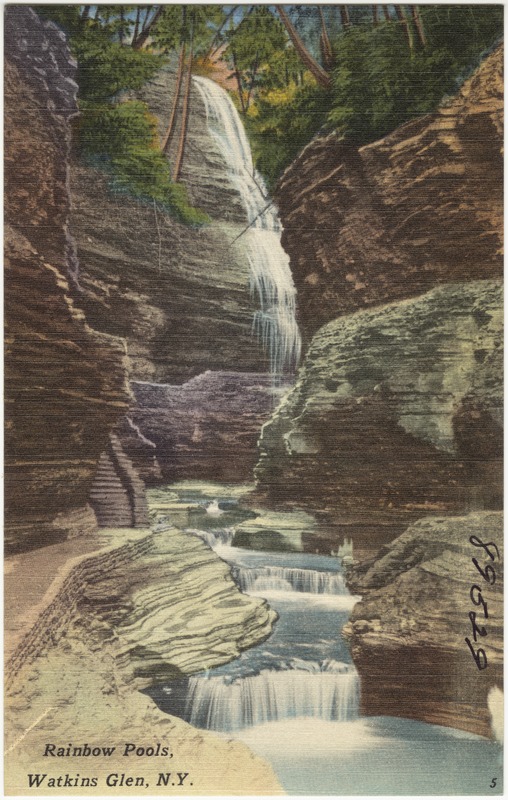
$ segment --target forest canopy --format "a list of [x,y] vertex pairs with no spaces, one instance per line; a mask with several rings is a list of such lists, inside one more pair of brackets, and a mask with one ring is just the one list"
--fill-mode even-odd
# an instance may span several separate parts
[[[189,206],[181,179],[189,112],[192,72],[211,75],[220,68],[250,136],[256,165],[272,188],[284,169],[318,131],[334,131],[358,146],[377,139],[411,118],[434,110],[446,95],[452,95],[503,34],[503,5],[404,5],[264,6],[258,5],[38,6],[38,13],[56,22],[67,34],[78,65],[79,101],[82,114],[78,128],[79,153],[111,170],[115,187],[159,203],[186,222],[204,222],[206,217]],[[175,65],[177,91],[168,113],[168,127],[161,141],[147,107],[129,94],[143,86],[168,60]],[[172,145],[175,154],[170,165],[167,155]]]

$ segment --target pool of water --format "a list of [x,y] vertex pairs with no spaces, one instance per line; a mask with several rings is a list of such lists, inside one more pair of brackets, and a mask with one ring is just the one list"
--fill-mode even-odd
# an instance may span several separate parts
[[357,599],[346,590],[341,558],[306,553],[257,551],[232,546],[237,525],[254,516],[254,512],[240,508],[238,495],[228,495],[226,490],[211,486],[211,492],[187,484],[172,488],[179,502],[198,504],[190,518],[193,526],[186,529],[189,536],[200,536],[231,568],[231,572],[242,591],[265,598],[279,616],[271,636],[230,663],[150,691],[151,695],[164,711],[181,717],[196,726],[244,741],[250,748],[271,763],[282,785],[289,794],[355,795],[360,794],[493,794],[501,792],[501,747],[488,739],[463,732],[411,720],[386,717],[360,717],[359,710],[360,681],[341,632]]

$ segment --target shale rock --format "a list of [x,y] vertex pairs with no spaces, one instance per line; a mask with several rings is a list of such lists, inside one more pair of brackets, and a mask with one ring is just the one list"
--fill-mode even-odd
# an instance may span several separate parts
[[256,445],[261,427],[268,419],[278,398],[287,387],[274,388],[269,375],[261,373],[213,372],[209,370],[179,386],[146,382],[132,382],[131,386],[136,402],[131,411],[131,418],[142,434],[154,443],[156,456],[165,480],[202,479],[233,482],[250,479],[256,460]]
[[[73,202],[72,224],[81,264],[77,300],[95,328],[127,338],[132,380],[179,383],[207,370],[268,371],[268,362],[252,333],[253,314],[256,307],[249,290],[250,270],[244,237],[234,241],[246,226],[246,214],[237,191],[227,176],[226,164],[213,138],[207,133],[205,105],[194,85],[191,90],[190,114],[182,180],[189,188],[191,200],[210,215],[211,223],[200,227],[178,224],[168,213],[126,195],[112,192],[106,174],[76,161],[72,167],[71,187]],[[169,67],[157,74],[138,94],[159,122],[159,132],[163,136],[170,115],[175,77],[174,68]]]
[[[408,717],[463,729],[486,736],[490,735],[490,722],[487,702],[488,694],[495,686],[502,687],[503,676],[502,601],[503,568],[502,557],[502,515],[497,512],[475,512],[463,517],[427,517],[411,525],[402,535],[380,550],[375,558],[351,569],[347,577],[350,590],[363,597],[355,606],[344,632],[350,643],[352,655],[361,677],[361,707],[364,714]],[[476,612],[476,624],[487,632],[474,639],[470,612]],[[480,670],[465,639],[470,641],[475,653],[481,648],[486,656],[479,656]],[[487,605],[487,619],[478,600],[480,592]],[[488,544],[492,557],[477,542]],[[480,573],[488,566],[489,581]]]
[[[167,795],[168,789],[158,784],[159,773],[179,769],[190,774],[186,794],[242,794],[245,788],[265,795],[282,791],[270,767],[241,744],[222,740],[158,710],[153,701],[136,690],[159,683],[170,688],[172,678],[226,662],[270,634],[275,616],[263,600],[240,594],[227,567],[200,539],[170,528],[156,533],[128,530],[102,531],[95,539],[97,550],[71,558],[59,571],[36,610],[23,598],[28,626],[8,626],[8,645],[15,635],[15,647],[6,668],[6,715],[8,731],[6,774],[9,793],[27,793],[27,774],[98,776],[98,788],[85,793],[118,795],[118,788],[107,788],[107,774],[143,775],[150,788],[142,793]],[[33,573],[40,583],[41,575],[63,557],[60,547],[69,555],[72,541],[8,559],[12,574],[6,583],[7,603],[14,606],[12,617],[16,616],[16,593],[20,582],[29,585]],[[57,761],[43,757],[47,742],[114,746],[111,756],[93,759],[65,757],[65,770]],[[174,760],[123,754],[127,741],[139,747],[169,747]],[[68,789],[53,790],[43,787],[51,796],[68,793]],[[140,788],[128,787],[121,792],[140,795]]]
[[437,112],[409,122],[381,140],[357,150],[334,135],[314,139],[284,173],[275,192],[284,229],[282,244],[289,254],[298,297],[300,325],[307,343],[320,326],[341,314],[421,294],[439,284],[502,276],[502,245],[503,49],[499,46],[464,85],[456,97],[441,106]]
[[501,286],[493,280],[440,287],[418,298],[338,318],[316,333],[294,388],[262,430],[259,461],[256,470],[258,492],[273,500],[307,503],[322,519],[335,521],[335,535],[354,535],[361,541],[385,541],[402,532],[410,521],[430,513],[460,513],[466,509],[501,508],[502,309]]
[[68,162],[70,139],[69,118],[76,113],[75,66],[63,36],[52,23],[42,21],[28,6],[10,6],[6,11],[5,126],[5,314],[7,343],[5,362],[6,414],[6,544],[10,550],[21,550],[93,530],[96,522],[87,502],[98,459],[108,440],[109,430],[128,407],[129,393],[126,375],[125,345],[121,340],[92,330],[71,298],[67,277],[75,267],[75,254],[69,230]]

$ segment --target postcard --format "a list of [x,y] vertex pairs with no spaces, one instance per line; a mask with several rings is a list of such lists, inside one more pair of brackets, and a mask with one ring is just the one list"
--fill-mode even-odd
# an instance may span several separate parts
[[263,5],[78,5],[5,5],[5,792],[7,796],[204,796],[498,795],[503,793],[502,283],[503,181],[503,5]]

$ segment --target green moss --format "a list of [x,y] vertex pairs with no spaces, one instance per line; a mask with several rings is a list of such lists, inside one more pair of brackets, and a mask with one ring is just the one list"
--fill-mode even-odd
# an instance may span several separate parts
[[299,152],[326,123],[330,106],[330,93],[314,84],[301,86],[287,99],[277,100],[269,95],[264,98],[260,96],[256,103],[256,115],[245,117],[246,128],[251,144],[256,167],[266,180],[268,189],[272,190],[284,169],[292,162]]
[[207,215],[190,205],[185,187],[171,181],[169,162],[159,148],[155,118],[149,114],[146,105],[139,101],[129,101],[114,105],[82,102],[83,113],[79,125],[79,150],[84,157],[111,173],[111,187],[113,191],[128,193],[139,199],[154,202],[184,223],[201,225],[209,221]]

